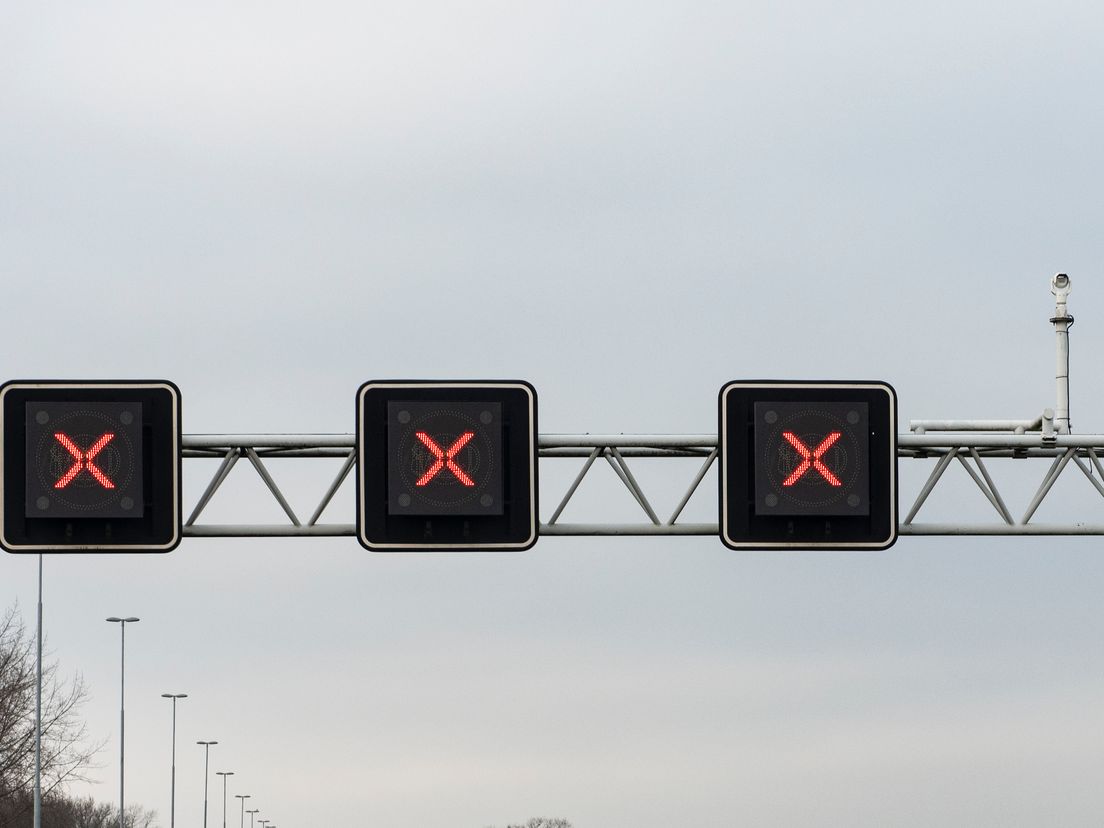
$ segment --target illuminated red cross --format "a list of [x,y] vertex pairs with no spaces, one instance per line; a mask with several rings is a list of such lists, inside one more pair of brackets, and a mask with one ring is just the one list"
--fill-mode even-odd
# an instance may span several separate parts
[[422,442],[436,459],[415,485],[420,487],[426,485],[445,467],[465,486],[475,486],[474,482],[454,460],[457,454],[474,436],[474,432],[467,431],[457,438],[449,448],[443,450],[436,441],[425,432],[419,430],[415,436]]
[[792,486],[811,468],[815,469],[831,486],[842,486],[841,482],[821,460],[824,454],[841,436],[841,432],[835,431],[828,434],[815,449],[810,450],[793,432],[785,431],[782,436],[789,442],[802,458],[801,462],[783,482],[784,487]]
[[64,433],[58,432],[54,435],[58,441],[70,454],[74,459],[74,463],[68,470],[54,485],[54,489],[62,489],[69,485],[83,470],[87,470],[92,477],[105,489],[111,489],[115,488],[114,484],[100,468],[92,461],[114,437],[114,433],[104,433],[85,451],[80,450],[73,441]]

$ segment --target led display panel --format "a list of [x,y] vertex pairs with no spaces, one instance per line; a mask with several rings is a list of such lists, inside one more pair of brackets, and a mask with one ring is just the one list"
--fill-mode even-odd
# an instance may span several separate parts
[[376,551],[516,550],[531,547],[537,539],[536,393],[530,384],[519,381],[375,381],[363,384],[357,395],[358,509],[358,538],[364,547]]
[[720,392],[721,477],[720,484],[721,540],[734,549],[881,549],[893,545],[897,536],[896,394],[885,382],[820,382],[749,381],[728,383]]
[[166,551],[175,547],[180,539],[180,397],[177,387],[169,382],[31,381],[6,383],[0,389],[0,486],[4,510],[0,516],[0,546],[10,552],[111,552]]
[[35,401],[26,403],[26,481],[25,518],[50,517],[79,518],[91,517],[140,518],[144,510],[142,491],[142,406],[140,401],[109,403],[79,403]]
[[862,401],[847,403],[822,402],[815,404],[756,400],[754,404],[755,510],[756,515],[823,515],[827,516],[868,515],[870,502],[869,477],[868,404]]
[[405,400],[388,402],[388,514],[394,515],[503,515],[503,435],[500,402],[421,402]]

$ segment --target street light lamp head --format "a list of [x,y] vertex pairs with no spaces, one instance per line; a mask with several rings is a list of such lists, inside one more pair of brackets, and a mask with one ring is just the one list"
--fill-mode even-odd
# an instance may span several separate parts
[[105,619],[106,621],[116,623],[125,623],[129,622],[131,623],[140,621],[139,617],[133,617],[121,618],[113,616]]
[[197,741],[196,744],[199,745],[215,745],[220,744],[216,741]]
[[188,698],[187,694],[178,694],[162,693],[160,697],[173,699]]
[[105,619],[108,622],[119,622],[123,620],[122,618],[116,617],[112,616],[114,617],[109,617]]

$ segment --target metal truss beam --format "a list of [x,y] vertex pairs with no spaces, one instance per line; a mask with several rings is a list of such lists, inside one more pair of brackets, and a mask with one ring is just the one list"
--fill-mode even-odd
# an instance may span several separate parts
[[[930,463],[933,467],[900,524],[900,534],[918,536],[978,535],[1104,535],[1104,509],[1095,522],[1031,523],[1033,517],[1053,490],[1056,481],[1072,465],[1086,477],[1094,492],[1104,498],[1104,435],[985,433],[973,432],[907,433],[898,437],[898,458]],[[354,435],[184,435],[182,456],[189,461],[200,459],[220,461],[185,523],[185,537],[326,537],[355,535],[351,497],[340,509],[345,521],[323,522],[323,515],[339,509],[332,501],[355,466]],[[553,494],[542,481],[544,505],[557,504],[539,530],[545,536],[661,536],[718,535],[718,524],[680,521],[685,508],[717,464],[717,435],[616,435],[540,435],[539,456],[542,467],[552,462],[579,464],[578,472],[560,496]],[[242,457],[262,481],[288,520],[277,524],[208,524],[199,520]],[[641,510],[638,522],[565,523],[559,520],[567,506],[576,500],[582,483],[597,466],[607,465]],[[996,515],[987,521],[917,523],[915,518],[956,460]],[[334,474],[327,488],[320,492],[310,517],[301,521],[269,471],[269,464],[305,458],[334,460]],[[633,470],[634,464],[679,458],[700,458],[671,514],[662,519]],[[1008,467],[1026,458],[1044,469],[1034,494],[1017,519],[998,487],[989,466]],[[667,479],[686,472],[686,464],[667,463],[664,470]],[[700,497],[717,498],[714,485]],[[185,463],[185,473],[198,463]]]

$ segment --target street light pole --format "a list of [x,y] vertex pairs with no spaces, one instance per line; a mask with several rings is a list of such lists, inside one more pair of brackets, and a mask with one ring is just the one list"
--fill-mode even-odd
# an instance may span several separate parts
[[252,797],[249,795],[234,795],[241,800],[241,814],[240,827],[244,828],[244,815],[245,811],[244,807],[246,798],[247,799]]
[[125,741],[125,627],[127,623],[135,623],[141,619],[134,617],[120,618],[112,616],[105,620],[112,623],[120,623],[121,633],[121,675],[120,730],[120,797],[119,828],[124,828],[124,816],[125,810],[124,789],[125,767],[124,751]]
[[216,775],[219,775],[223,777],[224,788],[223,803],[223,828],[226,828],[226,787],[227,777],[230,775],[234,775],[234,772],[216,772]]
[[245,812],[250,813],[251,817],[251,828],[254,828],[254,820],[255,814],[259,812],[259,809],[252,809]]
[[217,745],[218,741],[197,741],[197,745],[203,745],[205,748],[205,763],[204,786],[204,818],[203,827],[207,828],[208,798],[209,759],[209,747],[213,745]]
[[176,726],[176,703],[178,699],[187,698],[187,694],[176,694],[162,693],[162,697],[167,698],[172,700],[172,755],[171,778],[171,798],[170,821],[170,828],[175,828],[175,748]]
[[42,596],[43,564],[43,556],[40,552],[38,556],[38,585],[37,630],[36,684],[35,745],[35,778],[33,806],[33,828],[41,828],[42,795],[41,784],[41,738],[42,732],[41,711],[42,689],[42,634],[43,611]]

